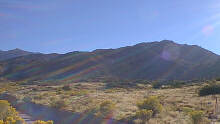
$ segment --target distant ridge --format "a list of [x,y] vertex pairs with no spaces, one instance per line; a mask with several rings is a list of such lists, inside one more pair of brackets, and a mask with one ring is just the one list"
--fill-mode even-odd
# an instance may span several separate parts
[[32,52],[28,52],[17,48],[16,49],[5,51],[0,50],[0,61],[9,59],[17,57],[22,56],[33,54]]
[[0,62],[2,69],[0,76],[12,80],[58,80],[67,81],[90,80],[103,80],[114,79],[137,80],[182,80],[205,79],[211,79],[220,76],[220,56],[196,45],[178,44],[173,41],[168,40],[164,40],[159,42],[150,42],[140,43],[133,46],[122,47],[117,49],[98,49],[91,52],[72,52],[65,54],[33,54],[14,58]]

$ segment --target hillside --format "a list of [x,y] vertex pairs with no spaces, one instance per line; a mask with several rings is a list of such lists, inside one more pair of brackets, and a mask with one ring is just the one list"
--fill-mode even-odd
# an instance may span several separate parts
[[198,46],[194,45],[178,44],[172,41],[165,40],[160,42],[154,42],[142,43],[132,46],[124,47],[116,49],[100,49],[90,52],[73,52],[65,54],[57,55],[59,54],[51,54],[47,55],[43,54],[34,54],[16,58],[4,61],[0,63],[1,68],[1,77],[5,77],[12,80],[59,80],[68,81],[85,80],[108,79],[124,79],[135,80],[139,79],[150,80],[162,79],[169,80],[173,79],[180,80],[186,80],[210,78],[220,76],[220,56]]
[[33,54],[32,52],[28,52],[20,49],[16,49],[18,48],[12,50],[6,51],[1,51],[0,49],[0,61],[9,59],[22,56]]

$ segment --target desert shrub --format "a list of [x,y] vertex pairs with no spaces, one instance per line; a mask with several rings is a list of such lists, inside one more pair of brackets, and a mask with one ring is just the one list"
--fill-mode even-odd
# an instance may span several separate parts
[[59,109],[63,109],[67,107],[67,102],[64,100],[58,100],[56,101],[52,101],[50,104],[51,107]]
[[115,104],[111,101],[106,101],[102,102],[99,106],[98,111],[98,116],[100,116],[104,118],[108,118],[109,115],[110,117],[113,113],[115,109]]
[[181,109],[184,113],[188,114],[192,112],[194,110],[192,108],[188,107],[184,107]]
[[16,117],[18,113],[16,112],[15,108],[11,107],[9,102],[4,100],[0,100],[0,111],[1,109],[0,114],[0,120],[6,120],[7,117]]
[[5,124],[25,124],[25,121],[21,118],[17,116],[18,117],[7,117],[4,123]]
[[44,95],[42,94],[41,94],[34,96],[33,99],[38,100],[39,100],[43,99]]
[[192,119],[193,124],[201,124],[203,122],[204,116],[204,112],[202,111],[194,111],[190,112],[190,115]]
[[34,124],[53,124],[53,121],[44,121],[38,120],[34,122],[32,123]]
[[152,83],[152,87],[155,89],[160,89],[162,85],[162,83],[156,81]]
[[136,113],[136,117],[142,121],[141,123],[145,124],[146,122],[150,120],[151,116],[152,118],[153,111],[151,110],[141,109],[143,110],[138,110]]
[[6,89],[0,88],[0,94],[2,94],[5,90]]
[[19,117],[17,112],[16,112],[15,108],[11,107],[9,102],[4,100],[0,100],[0,124],[23,124],[25,123],[23,119]]
[[153,116],[154,116],[159,113],[161,112],[162,108],[162,106],[158,98],[159,97],[153,96],[151,96],[147,98],[142,101],[138,102],[137,105],[138,109],[141,110],[152,110],[153,114],[152,112]]
[[215,79],[217,80],[215,81],[220,81],[220,77],[219,77]]
[[72,96],[80,96],[87,95],[89,93],[88,90],[80,90],[76,91],[72,91],[70,94]]
[[180,88],[187,84],[187,82],[185,81],[173,80],[169,80],[167,81],[155,81],[152,83],[152,87],[155,89],[159,89],[163,86],[171,88]]
[[66,91],[72,90],[70,89],[72,88],[68,85],[66,85],[61,88]]
[[7,101],[3,100],[0,100],[0,111],[1,109],[0,114],[0,120],[2,120],[6,118],[7,116],[8,110],[10,106],[10,105]]
[[182,87],[187,83],[183,81],[174,80],[172,81],[171,81],[167,84],[170,85],[171,88],[181,88]]
[[220,85],[218,84],[213,84],[211,85],[205,86],[199,90],[199,94],[200,96],[204,96],[211,95],[220,94]]

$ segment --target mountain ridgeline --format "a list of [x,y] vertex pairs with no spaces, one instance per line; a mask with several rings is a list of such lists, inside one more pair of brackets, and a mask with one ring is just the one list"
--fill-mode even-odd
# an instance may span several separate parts
[[[65,54],[38,54],[34,53],[23,56],[16,57],[8,59],[1,59],[0,66],[0,76],[12,80],[58,80],[67,81],[90,80],[113,79],[136,80],[182,80],[205,79],[215,78],[220,76],[220,56],[198,46],[194,45],[178,44],[172,41],[165,40],[158,42],[153,42],[141,43],[133,46],[129,46],[116,49],[100,49],[90,52],[73,52]],[[2,58],[2,53],[0,52]]]
[[1,51],[0,49],[0,61],[9,59],[17,57],[22,56],[33,54],[32,52],[28,52],[17,48],[12,50],[6,51]]

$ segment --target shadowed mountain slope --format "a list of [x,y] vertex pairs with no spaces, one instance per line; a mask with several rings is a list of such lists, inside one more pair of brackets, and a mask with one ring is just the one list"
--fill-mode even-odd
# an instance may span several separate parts
[[17,48],[17,49],[6,51],[1,51],[0,49],[0,61],[9,59],[22,56],[33,54],[33,53],[22,50]]
[[220,76],[220,59],[219,55],[217,55],[207,50],[195,45],[177,44],[173,41],[163,40],[165,41],[157,42],[142,43],[132,46],[124,47],[116,49],[99,49],[92,52],[73,52],[65,54],[60,55],[56,54],[35,54],[19,57],[4,61],[0,63],[1,71],[1,76],[9,79],[16,80],[60,80],[67,81],[84,80],[107,79],[125,79],[134,80],[139,79],[152,80],[159,79],[172,80],[170,79],[185,80],[211,78]]

